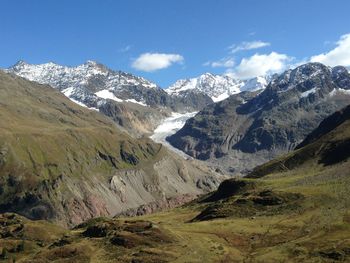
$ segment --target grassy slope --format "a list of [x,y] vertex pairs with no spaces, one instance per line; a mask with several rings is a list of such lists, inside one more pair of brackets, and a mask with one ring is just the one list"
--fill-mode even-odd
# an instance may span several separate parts
[[[164,154],[160,145],[145,139],[136,140],[121,132],[117,129],[114,123],[95,111],[79,107],[57,91],[51,88],[0,72],[0,202],[0,207],[2,211],[14,210],[19,211],[22,204],[31,203],[32,196],[45,196],[46,188],[51,188],[56,191],[65,192],[69,196],[69,190],[66,184],[59,183],[62,178],[70,178],[76,180],[89,180],[90,175],[106,177],[110,176],[112,172],[124,168],[142,166],[158,159],[158,155]],[[53,194],[49,197],[54,199]],[[42,218],[47,216],[38,215]]]
[[[127,152],[132,151],[141,160],[151,156],[159,149],[159,145],[155,145],[146,140],[138,142],[125,134],[118,131],[112,122],[96,112],[82,108],[71,102],[61,94],[49,87],[29,82],[19,78],[0,73],[0,117],[1,142],[4,148],[8,147],[10,152],[15,153],[25,166],[31,166],[40,175],[48,175],[50,168],[50,163],[53,162],[59,165],[69,165],[74,166],[72,162],[76,161],[68,158],[89,158],[98,151],[104,154],[113,153],[116,160],[116,165],[122,167],[131,164],[127,160],[123,160],[120,155],[122,149]],[[73,172],[80,167],[69,167]],[[57,170],[62,171],[62,169],[52,168],[53,172]],[[61,167],[65,172],[68,167]],[[17,157],[13,155],[14,161]],[[44,163],[48,163],[45,168]]]
[[[194,203],[188,206],[157,214],[127,219],[132,222],[143,220],[149,221],[168,235],[170,242],[164,242],[159,239],[146,243],[151,234],[140,233],[141,242],[129,248],[111,243],[113,235],[94,238],[88,238],[82,235],[85,226],[69,232],[67,236],[71,243],[55,249],[49,247],[57,238],[45,243],[42,247],[36,243],[30,246],[33,241],[29,240],[24,252],[12,253],[8,255],[36,262],[40,259],[48,258],[60,262],[64,262],[66,256],[73,262],[85,262],[87,257],[93,262],[129,262],[133,259],[141,259],[145,262],[284,262],[333,262],[334,258],[347,260],[350,246],[350,198],[348,197],[350,181],[344,174],[350,167],[348,162],[325,169],[300,170],[287,173],[270,175],[261,179],[250,179],[257,184],[255,190],[267,189],[289,193],[300,193],[305,197],[298,204],[298,208],[291,211],[277,211],[265,214],[264,208],[255,214],[247,216],[233,213],[228,209],[227,218],[190,222],[194,218],[207,206],[212,204],[202,203]],[[242,196],[238,195],[230,198],[221,205],[226,208],[234,205],[234,200]],[[6,238],[1,240],[15,240],[18,244],[21,239]],[[50,228],[43,226],[41,227],[51,233]],[[127,237],[130,233],[118,232]],[[108,218],[108,222],[116,222]]]

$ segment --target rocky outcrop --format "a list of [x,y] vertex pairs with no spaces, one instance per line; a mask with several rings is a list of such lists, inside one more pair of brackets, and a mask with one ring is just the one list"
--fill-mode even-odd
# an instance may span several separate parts
[[115,217],[126,217],[124,216],[131,217],[145,215],[157,212],[171,209],[180,206],[193,200],[199,196],[197,195],[189,194],[185,194],[183,195],[174,197],[166,198],[162,200],[155,201],[147,204],[142,205],[136,208],[131,208],[124,211],[115,215]]
[[48,180],[40,184],[29,194],[29,189],[25,189],[26,196],[22,199],[17,199],[1,207],[1,211],[10,211],[19,213],[31,219],[44,219],[53,220],[63,225],[68,226],[76,225],[88,219],[100,216],[131,215],[140,215],[171,208],[191,200],[199,195],[216,189],[224,177],[199,168],[169,153],[165,149],[157,156],[161,158],[156,163],[150,160],[150,164],[142,164],[143,167],[119,170],[110,175],[96,174],[91,174],[86,178],[76,178],[69,176],[62,176],[54,181]]

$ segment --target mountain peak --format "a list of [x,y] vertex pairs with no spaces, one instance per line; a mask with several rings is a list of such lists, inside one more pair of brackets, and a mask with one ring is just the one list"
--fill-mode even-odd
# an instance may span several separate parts
[[99,65],[103,65],[102,64],[97,62],[97,61],[92,60],[88,60],[83,64],[86,65],[90,66],[95,67]]
[[241,80],[233,78],[227,75],[218,75],[207,72],[195,78],[178,80],[166,90],[169,94],[182,96],[189,92],[193,91],[200,92],[205,94],[212,98],[214,102],[220,101],[225,99],[231,95],[238,93],[242,91],[253,91],[265,88],[270,78],[266,76],[261,76],[254,78],[250,80]]
[[13,66],[10,67],[13,68],[17,68],[22,67],[26,65],[29,65],[26,61],[22,60],[17,61]]
[[214,74],[209,72],[205,72],[205,73],[198,77],[215,77],[215,75]]

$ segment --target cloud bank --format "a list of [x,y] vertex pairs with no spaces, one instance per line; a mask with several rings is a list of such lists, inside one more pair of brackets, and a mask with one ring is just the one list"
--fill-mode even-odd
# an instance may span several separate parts
[[340,37],[340,38],[336,43],[336,47],[330,51],[325,53],[320,54],[315,56],[312,56],[310,60],[312,62],[319,62],[325,64],[329,66],[335,66],[339,65],[346,66],[350,66],[350,34],[345,34]]
[[279,72],[286,69],[288,67],[288,63],[293,59],[285,54],[281,54],[276,52],[272,52],[269,54],[255,54],[252,56],[247,58],[243,58],[239,64],[235,68],[229,69],[226,73],[236,78],[243,79],[253,78],[254,77]]
[[205,66],[210,66],[214,68],[220,67],[229,68],[234,66],[235,64],[234,59],[230,57],[226,57],[228,58],[223,58],[217,61],[212,61],[214,62],[209,61],[203,64]]
[[237,45],[232,45],[229,47],[228,48],[232,54],[236,53],[240,51],[242,51],[256,49],[272,45],[268,42],[264,42],[259,40],[258,41],[242,42],[241,44]]
[[142,53],[138,58],[133,61],[132,66],[134,69],[147,72],[152,72],[163,69],[167,68],[173,64],[176,63],[181,63],[184,61],[184,57],[178,54],[155,53]]

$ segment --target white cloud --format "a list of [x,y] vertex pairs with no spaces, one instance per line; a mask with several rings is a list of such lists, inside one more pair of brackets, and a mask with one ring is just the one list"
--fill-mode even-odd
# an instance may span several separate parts
[[242,79],[252,78],[258,76],[274,73],[282,71],[288,67],[288,63],[293,59],[285,54],[280,54],[276,52],[272,52],[269,54],[256,54],[252,56],[247,58],[243,58],[238,66],[227,71],[227,74],[231,75],[234,77]]
[[202,64],[204,66],[210,66],[211,65],[211,61],[208,61]]
[[256,49],[272,45],[268,42],[264,42],[259,40],[258,41],[244,42],[238,45],[232,45],[229,47],[228,48],[232,54],[238,52],[238,51],[249,50]]
[[119,52],[122,53],[128,52],[131,48],[131,45],[128,45],[124,47],[119,49]]
[[325,64],[329,66],[335,66],[339,65],[346,66],[350,66],[350,34],[346,34],[342,36],[341,36],[340,40],[337,41],[337,46],[332,50],[326,53],[324,53],[314,56],[311,57],[310,61],[313,62],[319,62]]
[[227,57],[228,58],[219,59],[221,60],[210,62],[212,61],[208,61],[203,64],[205,66],[210,66],[214,68],[219,67],[229,68],[233,67],[235,63],[233,58]]
[[154,53],[142,53],[138,58],[133,61],[132,66],[135,69],[142,71],[148,72],[152,72],[169,67],[170,66],[174,63],[182,63],[184,60],[183,56],[176,54]]

